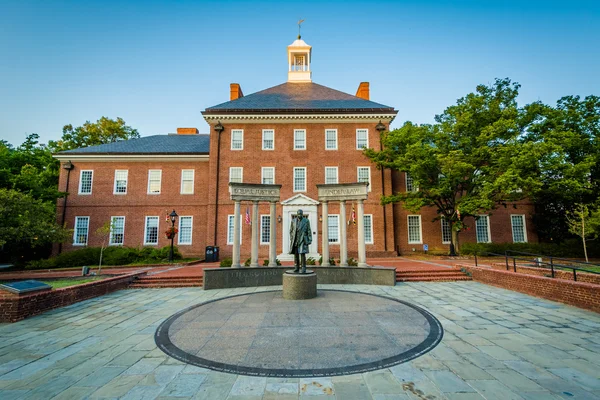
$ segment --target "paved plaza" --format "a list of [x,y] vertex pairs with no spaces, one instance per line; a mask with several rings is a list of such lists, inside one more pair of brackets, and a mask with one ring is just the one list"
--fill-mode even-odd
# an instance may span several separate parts
[[442,341],[430,352],[408,362],[383,369],[357,374],[328,377],[284,378],[236,375],[189,365],[167,355],[156,346],[154,336],[158,326],[170,316],[188,307],[210,300],[242,294],[277,290],[282,287],[251,288],[204,291],[198,288],[125,290],[55,310],[17,323],[0,325],[0,399],[47,399],[114,398],[137,399],[171,398],[220,399],[342,399],[422,399],[600,399],[600,314],[473,282],[449,282],[445,283],[406,283],[391,287],[352,285],[319,285],[321,289],[347,290],[390,297],[425,308],[441,322],[445,333]]

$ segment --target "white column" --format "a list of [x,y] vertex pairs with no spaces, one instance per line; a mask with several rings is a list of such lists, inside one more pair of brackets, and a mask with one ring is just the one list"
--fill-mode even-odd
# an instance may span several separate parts
[[340,225],[340,232],[341,236],[340,241],[340,266],[344,267],[348,267],[347,258],[347,237],[346,214],[346,201],[340,201],[340,219],[339,217]]
[[358,267],[367,267],[366,258],[365,230],[364,223],[364,200],[358,200],[358,264],[357,262]]
[[234,230],[232,262],[232,268],[240,268],[240,207],[240,201],[234,201]]
[[259,233],[258,212],[259,210],[258,205],[259,205],[258,201],[253,201],[253,207],[251,221],[252,225],[251,252],[251,260],[250,267],[258,267],[258,260],[259,238]]
[[270,232],[269,255],[269,267],[277,267],[276,260],[276,226],[277,222],[276,217],[276,202],[270,202]]
[[321,266],[330,266],[329,259],[329,248],[328,225],[328,205],[327,201],[323,201],[322,204],[322,259]]

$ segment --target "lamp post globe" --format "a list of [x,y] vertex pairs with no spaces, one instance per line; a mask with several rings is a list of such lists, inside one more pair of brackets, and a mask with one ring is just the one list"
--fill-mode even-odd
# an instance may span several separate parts
[[173,255],[174,235],[175,237],[174,228],[175,222],[178,215],[174,209],[169,215],[170,219],[172,223],[172,227],[171,232],[172,232],[171,237],[171,243],[169,257],[169,262],[173,262]]

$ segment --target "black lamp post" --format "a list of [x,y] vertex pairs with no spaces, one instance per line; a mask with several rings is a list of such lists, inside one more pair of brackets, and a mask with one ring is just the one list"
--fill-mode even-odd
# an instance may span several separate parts
[[171,236],[171,244],[169,256],[169,262],[173,262],[173,248],[175,232],[175,228],[174,227],[176,219],[178,216],[174,209],[169,215],[170,219],[172,223]]

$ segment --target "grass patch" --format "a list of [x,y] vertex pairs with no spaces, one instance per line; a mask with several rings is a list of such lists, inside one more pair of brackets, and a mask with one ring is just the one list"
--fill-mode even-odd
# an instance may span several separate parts
[[66,287],[73,286],[100,280],[106,279],[106,277],[100,276],[93,276],[95,277],[81,278],[72,278],[52,280],[41,280],[41,282],[45,283],[53,287],[51,289],[57,289]]

